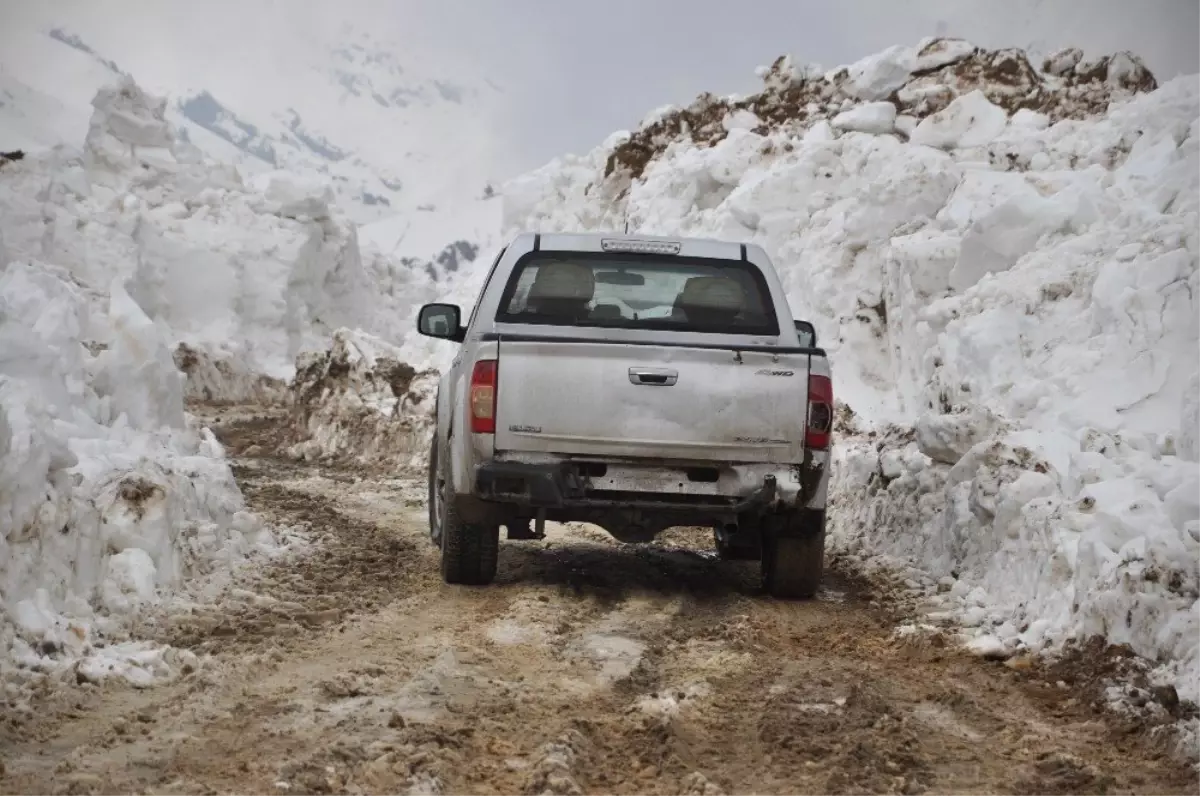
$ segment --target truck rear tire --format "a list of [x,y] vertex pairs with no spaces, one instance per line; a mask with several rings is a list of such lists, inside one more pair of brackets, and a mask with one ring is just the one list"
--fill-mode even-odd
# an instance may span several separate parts
[[436,442],[431,449],[429,502],[430,510],[431,538],[438,541],[441,551],[441,569],[444,582],[449,584],[484,585],[492,583],[497,570],[499,539],[499,526],[468,524],[461,519],[454,501],[448,494],[448,477],[441,466]]
[[802,599],[816,596],[823,574],[825,531],[824,512],[802,511],[765,530],[763,536],[762,575],[764,588],[772,597],[784,599]]
[[497,570],[499,539],[499,526],[483,526],[464,523],[459,517],[452,504],[448,502],[442,534],[442,578],[448,584],[485,585],[492,583]]

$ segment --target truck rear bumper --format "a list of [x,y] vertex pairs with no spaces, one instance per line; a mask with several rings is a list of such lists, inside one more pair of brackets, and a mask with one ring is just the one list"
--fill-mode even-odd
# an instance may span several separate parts
[[779,468],[771,465],[677,466],[654,466],[572,461],[533,461],[493,460],[475,468],[474,498],[534,509],[632,509],[678,511],[710,511],[723,514],[759,513],[775,509],[799,508],[812,504],[818,496],[823,509],[824,495],[823,467],[814,470],[807,483],[801,466]]

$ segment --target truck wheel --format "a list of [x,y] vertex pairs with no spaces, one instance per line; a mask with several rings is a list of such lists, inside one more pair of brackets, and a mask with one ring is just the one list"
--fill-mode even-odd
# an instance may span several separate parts
[[825,531],[824,511],[801,511],[777,525],[768,528],[763,536],[762,574],[764,589],[773,597],[785,599],[810,598],[817,594],[823,573]]
[[436,444],[431,453],[430,507],[431,537],[439,540],[441,551],[441,569],[444,582],[452,584],[483,585],[490,584],[496,575],[499,543],[499,526],[467,524],[460,517],[453,500],[448,499],[448,478],[438,459]]

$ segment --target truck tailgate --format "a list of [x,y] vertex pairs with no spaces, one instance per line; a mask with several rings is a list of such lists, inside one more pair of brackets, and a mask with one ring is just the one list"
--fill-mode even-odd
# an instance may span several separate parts
[[639,344],[500,340],[495,445],[497,452],[534,452],[604,457],[629,457],[699,462],[743,462],[798,463],[803,461],[809,354],[727,350]]

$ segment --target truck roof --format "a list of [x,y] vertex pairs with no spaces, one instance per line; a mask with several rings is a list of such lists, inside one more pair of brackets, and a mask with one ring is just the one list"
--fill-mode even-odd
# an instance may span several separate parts
[[635,251],[629,245],[635,246],[639,243],[650,244],[674,244],[678,246],[678,251],[666,250],[662,252],[688,257],[739,260],[745,258],[747,246],[758,248],[755,244],[701,238],[608,232],[574,233],[540,233],[526,232],[518,236],[514,243],[524,238],[534,238],[531,247],[535,250],[596,252],[607,251]]

